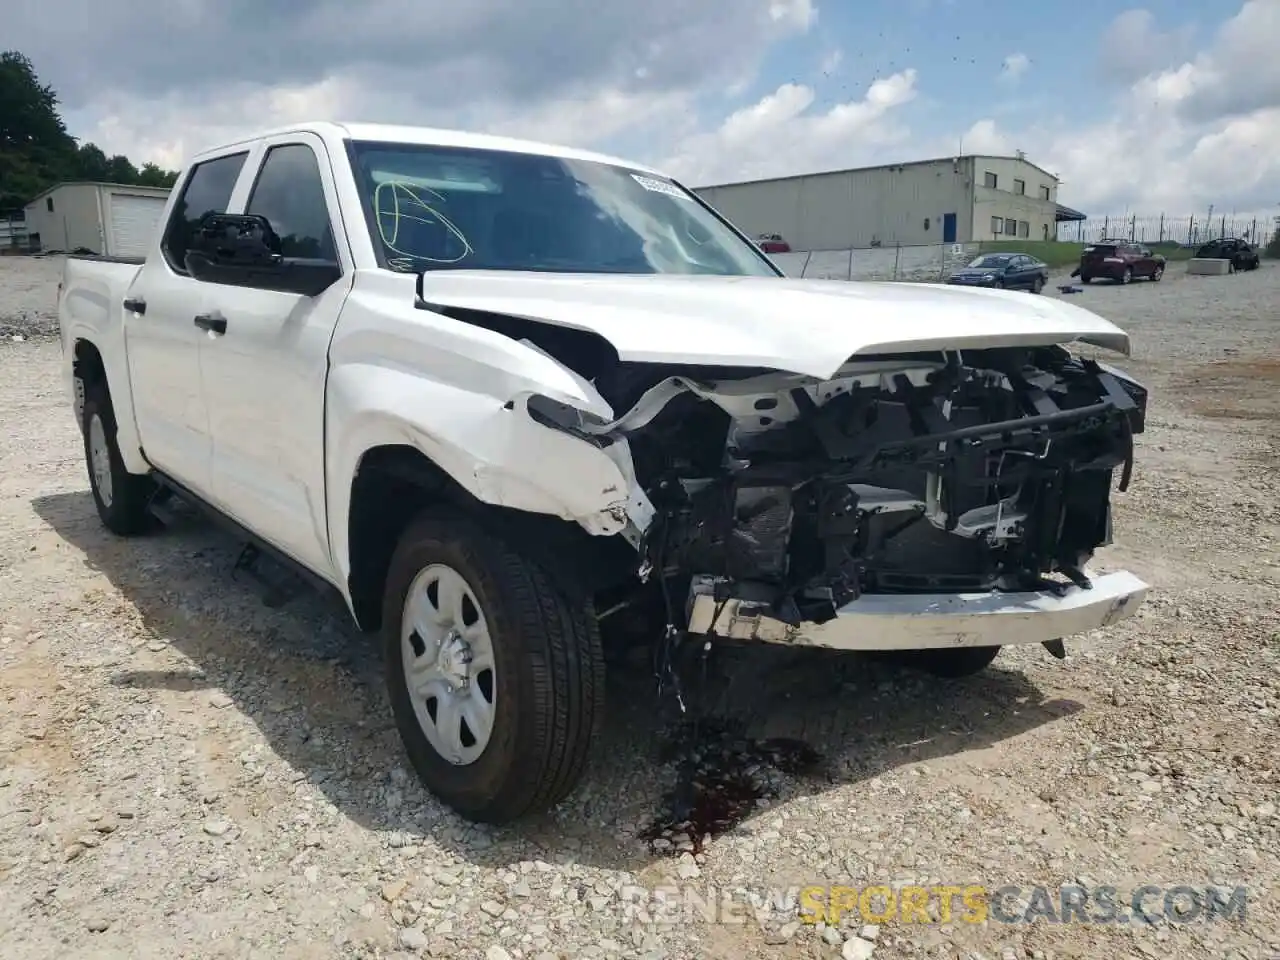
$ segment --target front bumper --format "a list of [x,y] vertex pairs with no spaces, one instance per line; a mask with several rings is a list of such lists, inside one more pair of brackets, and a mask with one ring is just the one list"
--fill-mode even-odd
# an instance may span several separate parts
[[796,627],[767,615],[762,604],[737,599],[717,600],[713,594],[715,583],[709,578],[695,578],[689,600],[689,633],[714,635],[731,639],[854,651],[912,650],[959,647],[1024,645],[1061,639],[1109,626],[1133,615],[1145,599],[1149,586],[1133,574],[1124,571],[1091,578],[1092,590],[1073,586],[1061,595],[1048,591],[1010,593],[992,592],[953,594],[865,594],[838,610],[835,618],[823,624],[806,623]]
[[987,280],[979,277],[977,278],[961,277],[955,276],[947,279],[946,283],[949,285],[955,285],[985,287],[995,287],[998,278]]

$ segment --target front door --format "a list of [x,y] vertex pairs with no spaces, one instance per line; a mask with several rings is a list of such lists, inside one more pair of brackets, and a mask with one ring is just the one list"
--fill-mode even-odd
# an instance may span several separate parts
[[150,464],[205,498],[211,493],[211,440],[208,413],[200,376],[199,353],[204,334],[192,321],[205,310],[209,286],[190,277],[183,259],[199,218],[206,212],[225,212],[249,153],[243,150],[197,163],[187,177],[164,230],[126,294],[126,350],[135,417],[143,450]]
[[943,219],[943,243],[952,243],[956,242],[957,236],[957,213],[945,213]]
[[325,398],[329,342],[354,275],[345,235],[335,230],[337,200],[323,141],[309,134],[291,134],[264,141],[261,165],[242,212],[265,216],[281,239],[284,257],[328,260],[341,264],[345,276],[316,297],[248,287],[211,285],[210,306],[226,324],[225,332],[203,342],[200,359],[213,441],[213,480],[217,503],[239,523],[317,574],[332,580],[325,495]]

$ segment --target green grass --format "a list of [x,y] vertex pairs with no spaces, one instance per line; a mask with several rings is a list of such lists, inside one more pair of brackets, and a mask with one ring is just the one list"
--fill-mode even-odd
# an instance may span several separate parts
[[[980,244],[980,253],[1014,252],[1023,253],[1037,258],[1054,268],[1073,267],[1078,264],[1085,244],[1075,242],[1057,241],[987,241]],[[1150,244],[1150,249],[1165,256],[1169,261],[1189,260],[1195,251],[1185,248]]]

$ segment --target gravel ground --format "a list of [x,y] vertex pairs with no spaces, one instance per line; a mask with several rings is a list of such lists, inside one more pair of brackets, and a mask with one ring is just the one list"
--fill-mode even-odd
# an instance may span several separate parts
[[[644,670],[611,678],[612,717],[583,788],[557,811],[518,829],[475,829],[440,807],[408,774],[383,695],[378,650],[326,602],[302,592],[282,607],[267,607],[261,585],[231,574],[237,544],[191,516],[157,536],[124,543],[105,534],[94,513],[50,314],[59,262],[2,258],[0,265],[0,955],[10,960],[87,957],[370,958],[374,957],[983,958],[1271,957],[1280,954],[1280,829],[1276,737],[1280,713],[1280,427],[1280,267],[1231,278],[1187,278],[1179,268],[1160,284],[1094,285],[1072,299],[1118,321],[1136,338],[1130,369],[1154,391],[1132,489],[1116,498],[1116,540],[1099,565],[1129,567],[1155,585],[1139,617],[1070,645],[1065,663],[1038,649],[1006,651],[983,676],[950,684],[852,658],[751,651],[734,662],[725,708],[756,735],[799,737],[826,756],[820,775],[769,772],[775,793],[742,823],[695,855],[654,853],[640,840],[674,774],[658,757],[671,707],[658,708]],[[914,884],[1023,888],[1110,884],[1127,893],[1140,885],[1248,886],[1245,920],[1096,924],[965,922],[800,925],[794,895],[799,886]],[[679,883],[694,894],[766,898],[708,923],[705,906],[659,910],[652,892]]]

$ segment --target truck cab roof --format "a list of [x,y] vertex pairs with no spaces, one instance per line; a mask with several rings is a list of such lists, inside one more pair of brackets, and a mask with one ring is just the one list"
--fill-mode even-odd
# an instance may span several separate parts
[[497,135],[428,127],[330,121],[308,121],[260,131],[239,140],[207,148],[191,158],[188,165],[226,152],[232,148],[291,133],[311,133],[335,145],[347,140],[386,142],[411,145],[455,147],[495,150],[603,163],[661,176],[661,172],[625,159],[571,147]]

